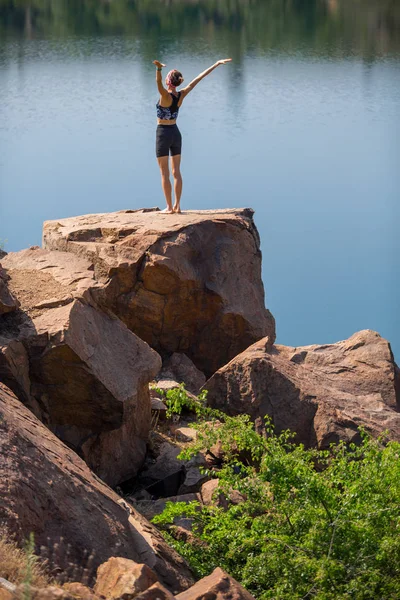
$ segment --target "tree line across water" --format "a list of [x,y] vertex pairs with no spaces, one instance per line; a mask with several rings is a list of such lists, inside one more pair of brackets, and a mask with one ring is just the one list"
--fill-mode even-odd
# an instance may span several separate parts
[[0,35],[23,35],[27,37],[56,37],[98,35],[121,35],[154,38],[155,45],[160,36],[186,40],[204,38],[218,50],[223,48],[238,53],[251,50],[285,49],[289,51],[304,47],[310,48],[322,54],[339,39],[342,55],[358,55],[369,58],[376,55],[397,52],[400,48],[400,3],[395,0],[102,0],[0,0]]

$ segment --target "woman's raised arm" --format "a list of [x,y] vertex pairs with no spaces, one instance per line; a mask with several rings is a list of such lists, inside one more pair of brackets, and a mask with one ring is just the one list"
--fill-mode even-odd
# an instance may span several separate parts
[[227,59],[223,59],[218,61],[213,65],[201,73],[184,88],[181,91],[184,96],[191,92],[195,86],[204,78],[208,75],[219,66],[227,63],[233,60],[229,58]]
[[155,60],[153,62],[157,68],[156,73],[156,81],[158,89],[159,92],[161,97],[164,98],[168,99],[169,98],[169,94],[168,92],[163,85],[161,73],[162,68],[167,66],[159,61]]

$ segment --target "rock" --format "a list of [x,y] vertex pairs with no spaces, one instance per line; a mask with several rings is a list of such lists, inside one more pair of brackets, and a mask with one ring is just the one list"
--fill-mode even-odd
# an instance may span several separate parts
[[203,504],[207,506],[213,505],[221,507],[227,510],[230,504],[237,505],[245,501],[246,497],[237,490],[231,490],[228,499],[223,492],[217,493],[219,485],[219,479],[213,479],[204,483],[201,488],[201,496]]
[[19,307],[18,301],[12,294],[9,290],[7,284],[8,278],[0,263],[0,316],[14,311]]
[[[174,591],[187,589],[194,581],[185,562],[164,541],[161,535],[153,526],[92,473],[84,462],[55,436],[26,408],[15,397],[4,385],[0,384],[0,521],[20,543],[24,543],[27,536],[33,532],[36,545],[54,552],[49,558],[53,568],[60,565],[54,560],[71,562],[77,565],[86,564],[85,552],[92,554],[93,570],[113,556],[131,559],[138,563],[144,563],[154,570],[162,583]],[[59,547],[55,554],[56,543]]]
[[207,211],[186,211],[180,215],[167,215],[157,211],[124,211],[107,214],[89,215],[45,222],[43,232],[44,247],[50,250],[62,250],[84,257],[94,265],[95,278],[104,285],[94,293],[97,301],[114,312],[136,334],[165,357],[177,352],[186,354],[200,371],[210,375],[251,344],[267,335],[273,343],[275,336],[275,325],[273,317],[264,305],[264,292],[261,276],[261,258],[259,238],[251,208]]
[[185,354],[176,352],[171,355],[171,357],[163,363],[163,367],[160,375],[162,379],[172,379],[184,384],[187,390],[197,396],[206,381],[206,377]]
[[135,597],[135,600],[175,600],[175,597],[164,587],[160,583],[156,583],[144,592]]
[[167,408],[163,401],[157,398],[151,397],[151,410],[154,411],[158,412],[163,413],[167,411]]
[[146,466],[140,473],[140,481],[147,491],[154,496],[160,496],[164,498],[178,495],[195,493],[199,491],[202,483],[207,479],[207,475],[201,473],[198,467],[205,467],[207,464],[205,457],[201,454],[196,455],[189,460],[180,460],[177,457],[183,449],[168,442],[163,442],[159,449],[157,458],[152,464],[148,462]]
[[141,474],[142,478],[147,479],[151,482],[159,481],[164,479],[169,476],[181,471],[183,468],[183,462],[176,457],[181,453],[181,448],[169,442],[163,442],[158,451],[158,455],[156,459],[152,464],[148,464]]
[[151,418],[148,384],[160,368],[160,357],[128,329],[122,322],[97,308],[91,294],[96,284],[87,262],[71,254],[31,249],[8,255],[3,262],[9,277],[9,286],[21,303],[21,310],[16,313],[3,316],[0,332],[0,380],[7,384],[28,407],[59,437],[75,450],[102,479],[112,486],[135,476],[144,459]]
[[243,588],[240,584],[221,569],[217,567],[211,575],[200,580],[192,587],[176,596],[176,600],[205,600],[206,598],[218,600],[256,600],[253,596]]
[[199,467],[208,465],[205,458],[202,454],[199,454],[189,460],[181,460],[176,457],[180,454],[182,448],[169,442],[163,442],[159,448],[157,458],[151,463],[149,459],[140,474],[139,480],[142,487],[153,496],[165,498],[178,495],[194,493],[199,491],[201,483],[207,479],[206,475],[200,473]]
[[193,441],[197,439],[197,432],[194,428],[188,427],[179,427],[174,430],[174,432],[175,436],[178,441],[184,442],[188,442]]
[[400,440],[400,416],[399,412],[400,392],[400,377],[388,342],[371,330],[357,332],[347,340],[332,344],[320,346],[316,345],[294,348],[277,345],[271,349],[263,340],[253,345],[217,372],[206,384],[209,404],[232,414],[248,413],[255,419],[269,415],[277,431],[289,429],[297,433],[297,441],[309,446],[325,447],[341,439],[356,442],[359,438],[357,427],[363,426],[375,436],[388,429],[393,439]]
[[179,494],[187,494],[199,492],[203,483],[208,479],[208,475],[205,475],[196,465],[190,465],[185,467],[185,477],[183,482],[179,488]]
[[80,583],[76,582],[66,583],[62,586],[64,590],[72,595],[74,599],[85,600],[99,600],[98,596],[94,594],[92,590],[86,586]]
[[217,492],[219,485],[219,479],[213,479],[204,483],[201,488],[201,496],[203,504],[207,506],[214,505],[220,506],[222,503],[227,506],[226,500],[223,494]]
[[0,260],[6,256],[7,254],[7,252],[6,252],[0,248]]
[[140,593],[146,590],[158,581],[156,574],[147,566],[143,564],[138,564],[131,560],[124,558],[116,557],[112,557],[98,568],[96,584],[94,590],[97,595],[103,596],[110,600],[121,598],[128,600],[135,597]]
[[21,584],[17,588],[12,596],[13,600],[26,600],[27,598],[30,600],[76,600],[76,596],[63,589],[54,586],[50,586],[46,588],[38,588],[29,585]]

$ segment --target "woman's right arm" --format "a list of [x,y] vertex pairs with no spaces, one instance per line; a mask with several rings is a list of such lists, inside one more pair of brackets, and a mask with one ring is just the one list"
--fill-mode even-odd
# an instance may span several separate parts
[[192,91],[197,84],[219,66],[227,63],[233,61],[230,57],[229,59],[223,59],[218,61],[213,65],[198,75],[194,80],[190,82],[188,86],[187,86],[181,90],[182,94],[185,96]]

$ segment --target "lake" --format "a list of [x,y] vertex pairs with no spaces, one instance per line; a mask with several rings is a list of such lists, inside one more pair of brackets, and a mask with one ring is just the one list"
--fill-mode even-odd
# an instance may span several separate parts
[[9,252],[40,243],[42,221],[81,214],[164,205],[155,155],[155,58],[183,72],[186,83],[220,58],[233,57],[233,62],[214,71],[186,99],[178,119],[183,138],[182,168],[184,183],[182,210],[252,206],[260,233],[266,301],[277,322],[277,341],[291,346],[342,340],[360,329],[372,328],[391,341],[395,355],[400,358],[400,283],[398,273],[400,250],[400,3],[387,0],[109,0],[0,0],[0,238]]

